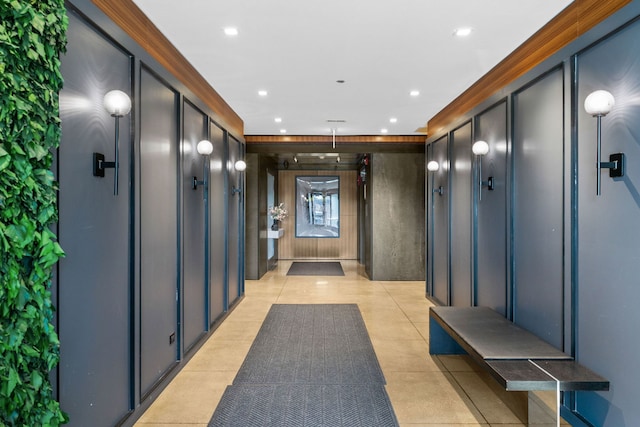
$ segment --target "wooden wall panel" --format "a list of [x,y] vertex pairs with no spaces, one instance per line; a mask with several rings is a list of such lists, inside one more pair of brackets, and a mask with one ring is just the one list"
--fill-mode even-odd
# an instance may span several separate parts
[[[278,192],[280,200],[289,212],[289,218],[281,223],[281,227],[284,228],[284,235],[278,242],[279,259],[357,259],[357,235],[358,231],[357,206],[357,176],[356,171],[337,171],[333,170],[321,171],[295,170],[281,170],[278,176]],[[339,238],[295,238],[295,194],[296,190],[295,177],[302,175],[336,175],[340,177],[340,222],[341,226]]]

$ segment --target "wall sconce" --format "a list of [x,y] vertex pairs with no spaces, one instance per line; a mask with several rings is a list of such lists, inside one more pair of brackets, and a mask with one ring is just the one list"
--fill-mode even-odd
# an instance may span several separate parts
[[204,157],[203,168],[203,180],[198,180],[196,176],[193,177],[192,186],[193,190],[197,189],[197,185],[202,185],[205,187],[204,196],[206,196],[206,192],[207,188],[209,171],[209,157],[213,150],[213,146],[211,142],[207,140],[202,140],[197,144],[196,149],[198,153]]
[[104,154],[95,152],[93,154],[93,176],[100,177],[105,177],[105,169],[110,168],[114,168],[114,195],[118,195],[119,158],[119,118],[129,113],[131,109],[131,101],[128,95],[122,91],[118,90],[112,90],[105,95],[103,99],[103,106],[111,116],[115,118],[115,159],[111,162],[106,162]]
[[[432,173],[432,183],[433,181],[433,174],[437,171],[439,170],[440,166],[438,162],[434,160],[427,162],[427,170]],[[433,193],[437,193],[441,196],[443,194],[444,190],[442,186],[440,186],[436,189],[435,187],[432,191]]]
[[610,154],[609,162],[601,162],[601,119],[609,113],[615,104],[615,99],[610,92],[603,90],[596,90],[587,96],[584,105],[585,111],[597,119],[597,144],[596,167],[596,193],[599,197],[601,193],[601,169],[609,169],[609,176],[612,178],[624,176],[625,162],[625,155],[621,153]]
[[487,142],[482,140],[479,140],[474,143],[472,147],[472,152],[476,157],[478,168],[478,176],[477,180],[478,182],[479,200],[483,199],[482,198],[482,189],[485,185],[489,191],[494,191],[494,178],[491,176],[485,181],[482,180],[482,164],[481,157],[489,153],[489,146]]
[[427,170],[430,172],[435,172],[439,170],[439,164],[437,161],[431,160],[433,161],[429,161],[427,165]]
[[[241,160],[237,160],[234,164],[234,167],[236,171],[241,172],[245,171],[247,166],[245,161]],[[232,195],[238,194],[242,193],[242,189],[234,187],[233,189],[232,187]]]

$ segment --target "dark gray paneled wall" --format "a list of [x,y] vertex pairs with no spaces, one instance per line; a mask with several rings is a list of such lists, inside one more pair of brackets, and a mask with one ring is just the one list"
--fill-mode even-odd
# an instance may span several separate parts
[[[226,131],[211,121],[215,113],[111,22],[88,0],[76,0],[80,13],[70,13],[68,53],[61,58],[65,87],[61,94],[62,143],[57,155],[60,186],[60,218],[57,235],[68,256],[61,260],[52,292],[57,295],[59,330],[62,344],[60,365],[54,379],[63,409],[69,413],[71,426],[131,426],[187,361],[224,315],[227,307],[227,264],[236,263],[234,289],[237,298],[243,287],[241,244],[229,252],[227,238],[241,239],[243,235],[242,204],[237,207],[234,231],[228,233],[229,165]],[[101,105],[105,92],[118,88],[132,95],[133,108],[130,114],[120,119],[120,175],[119,196],[113,196],[113,169],[107,169],[105,179],[91,176],[91,152],[104,152],[107,161],[113,160],[115,123]],[[195,143],[208,136],[214,145],[210,166],[210,219],[206,228],[202,188],[191,190],[192,175],[204,178],[201,156],[195,154]],[[236,158],[245,154],[237,140]],[[206,259],[205,243],[208,239],[211,251]]]
[[[491,307],[506,317],[507,313],[507,239],[506,235],[507,171],[507,101],[503,101],[478,115],[475,121],[474,141],[485,140],[489,146],[489,154],[475,158],[475,176],[473,184],[476,199],[475,256],[476,261],[475,282],[475,305]],[[490,191],[485,187],[480,191],[477,179],[486,181],[493,176],[494,189]],[[478,171],[479,162],[483,163]],[[483,173],[480,178],[478,172]]]
[[362,185],[359,188],[359,195],[361,215],[359,219],[365,222],[360,229],[364,232],[364,236],[361,236],[363,247],[361,251],[363,256],[360,262],[364,264],[366,274],[370,279],[373,275],[373,263],[372,258],[373,236],[372,207],[371,201],[372,199],[372,175],[371,170],[370,153],[364,157],[364,177]]
[[[490,153],[483,159],[483,179],[494,175],[496,188],[492,193],[484,189],[481,202],[474,196],[472,207],[476,210],[474,250],[477,304],[491,306],[509,316],[511,302],[515,321],[550,342],[611,381],[611,391],[564,393],[563,414],[573,425],[615,427],[640,426],[640,408],[637,404],[637,386],[640,382],[640,366],[636,361],[640,346],[636,330],[640,320],[637,304],[640,296],[640,101],[640,2],[633,3],[532,72],[501,92],[507,96],[506,101],[489,100],[469,114],[474,122],[474,140],[483,139],[490,143]],[[609,90],[616,98],[615,108],[602,120],[603,161],[608,161],[609,153],[624,152],[627,160],[625,177],[613,179],[602,169],[602,196],[596,196],[596,119],[584,112],[583,103],[588,94],[597,89]],[[438,271],[444,271],[457,261],[442,257],[446,245],[437,230],[445,228],[449,214],[439,205],[440,197],[436,194],[431,203],[429,255],[427,260],[432,260],[433,287],[427,286],[434,300],[446,304],[445,285],[438,282]],[[454,130],[453,126],[444,136],[434,135],[429,142],[430,157],[443,160],[446,137]],[[436,172],[433,178],[436,186],[447,179]],[[458,172],[453,166],[450,172],[455,183]]]
[[183,104],[183,134],[181,154],[182,158],[182,249],[182,275],[182,303],[181,307],[183,330],[182,346],[185,352],[192,348],[207,329],[207,312],[208,308],[207,299],[207,288],[208,284],[205,278],[206,269],[205,248],[205,203],[208,203],[208,186],[200,185],[193,189],[192,181],[194,177],[201,181],[205,179],[203,170],[206,164],[205,158],[197,152],[197,145],[199,141],[208,139],[208,120],[206,115],[186,100]]
[[258,154],[248,153],[246,157],[247,169],[245,176],[246,184],[246,217],[245,262],[245,274],[247,279],[253,280],[257,280],[265,273],[260,271],[260,265],[261,257],[265,258],[266,265],[266,244],[262,251],[262,241],[261,243],[259,222],[261,205],[259,204],[261,185],[262,181],[266,182],[266,176],[261,180],[260,157]]
[[[140,171],[140,255],[141,369],[141,397],[149,392],[177,360],[178,316],[177,298],[178,288],[178,220],[177,215],[178,193],[177,167],[178,163],[178,130],[177,123],[178,111],[177,94],[149,71],[143,68],[141,74],[140,97]],[[169,342],[173,333],[177,341]]]
[[279,239],[268,238],[269,230],[273,223],[268,214],[268,208],[275,205],[275,201],[278,200],[278,177],[277,164],[272,159],[266,169],[266,179],[261,183],[259,199],[259,205],[265,207],[264,214],[261,210],[259,221],[259,228],[266,230],[266,237],[261,234],[260,241],[260,249],[266,251],[266,264],[264,268],[260,267],[261,272],[276,268],[279,255]]
[[[233,138],[228,138],[228,162],[226,162],[227,173],[229,178],[228,187],[228,261],[227,265],[228,271],[228,304],[231,305],[241,295],[241,277],[240,268],[244,268],[240,264],[241,251],[244,247],[240,243],[241,236],[240,229],[242,219],[240,216],[242,200],[244,197],[243,182],[240,174],[234,169],[234,163],[241,158],[241,144]],[[241,190],[239,192],[233,191],[235,189]]]
[[[245,228],[246,235],[245,242],[245,273],[247,279],[256,280],[261,278],[268,270],[267,228],[269,228],[267,210],[268,205],[267,198],[268,170],[272,170],[274,181],[277,177],[276,165],[270,156],[249,153],[246,155],[247,169],[245,176],[246,183],[245,212],[246,223]],[[275,258],[277,261],[277,240],[275,240]],[[277,190],[277,181],[275,181],[275,187]]]
[[[577,342],[576,355],[579,361],[588,365],[611,380],[611,391],[601,393],[577,393],[577,409],[595,425],[611,427],[640,425],[640,407],[638,403],[638,387],[640,376],[638,327],[640,320],[638,305],[640,298],[640,101],[640,21],[636,23],[578,56],[578,137],[576,142],[578,175],[577,236]],[[627,165],[624,178],[610,179],[607,170],[602,170],[602,193],[596,197],[596,119],[588,115],[582,108],[586,95],[597,89],[609,90],[615,97],[616,104],[612,112],[602,119],[602,161],[608,161],[609,154],[621,152],[627,156]]]
[[[267,214],[267,199],[269,176],[268,167],[272,165],[267,156],[255,154],[247,154],[247,171],[245,175],[246,181],[246,212],[245,216],[247,223],[245,227],[246,234],[245,243],[245,273],[248,279],[256,280],[262,277],[268,270],[269,259],[268,261]],[[277,262],[277,251],[274,252],[272,263]],[[277,249],[277,239],[274,244]],[[272,181],[277,179],[271,176]]]
[[469,122],[451,132],[451,163],[450,196],[451,209],[450,214],[451,227],[450,254],[451,258],[450,275],[450,304],[454,306],[471,306],[472,297],[471,276],[472,265],[471,260],[471,191],[471,146],[472,126]]
[[513,103],[514,129],[513,152],[514,196],[513,200],[514,282],[514,321],[559,348],[563,348],[564,240],[563,216],[564,208],[564,102],[563,69],[556,69],[515,95]]
[[223,129],[211,122],[210,127],[210,140],[213,146],[210,163],[210,205],[209,228],[210,232],[209,251],[210,310],[210,318],[212,322],[223,314],[227,308],[227,274],[226,269],[228,252],[227,247],[227,201],[228,193],[227,188],[226,167],[227,149],[226,134]]
[[372,177],[372,227],[373,231],[372,260],[372,280],[425,280],[425,253],[424,238],[425,234],[424,189],[424,156],[418,154],[374,153],[372,157],[371,169]]
[[91,160],[93,151],[103,153],[108,161],[114,161],[115,120],[102,107],[102,98],[109,90],[118,89],[131,94],[131,58],[90,28],[76,14],[69,14],[67,54],[62,58],[62,71],[65,83],[60,95],[60,115],[62,122],[62,138],[58,154],[59,164],[59,240],[66,254],[58,265],[58,330],[61,343],[58,383],[58,394],[62,409],[70,415],[69,426],[113,426],[131,410],[132,397],[130,388],[132,381],[130,344],[132,333],[130,268],[129,259],[130,254],[129,199],[131,191],[131,147],[130,116],[120,118],[119,195],[113,195],[114,169],[107,169],[104,178],[93,177]]
[[432,277],[431,296],[441,304],[450,305],[449,280],[449,184],[448,138],[444,136],[431,145],[431,160],[438,162],[440,168],[435,172],[431,172],[431,192],[428,196],[431,203],[430,211],[431,215],[430,229],[432,238],[430,242],[432,265]]

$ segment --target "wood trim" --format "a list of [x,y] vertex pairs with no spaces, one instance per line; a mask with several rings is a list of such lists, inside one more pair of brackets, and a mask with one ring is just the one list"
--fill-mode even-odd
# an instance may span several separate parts
[[228,131],[240,138],[244,136],[244,125],[242,120],[224,100],[172,44],[137,6],[132,0],[91,0],[95,5],[116,24],[120,27],[147,52],[198,97],[218,115],[215,119],[224,123]]
[[577,1],[577,0],[573,2],[578,4],[578,20],[577,25],[578,35],[579,37],[623,7],[632,2],[632,0],[609,0],[605,1],[599,0],[585,0]]
[[434,135],[443,131],[485,100],[535,67],[586,32],[631,2],[632,0],[576,0],[554,18],[458,97],[428,121],[427,127],[429,135]]
[[[425,143],[426,136],[422,135],[396,136],[374,136],[361,135],[357,136],[335,136],[336,143],[377,143],[404,144],[408,143],[421,144]],[[253,135],[246,135],[245,140],[247,144],[254,144],[267,143],[271,144],[276,143],[331,143],[333,139],[332,135],[325,136],[321,135],[315,136],[311,135],[289,136]]]

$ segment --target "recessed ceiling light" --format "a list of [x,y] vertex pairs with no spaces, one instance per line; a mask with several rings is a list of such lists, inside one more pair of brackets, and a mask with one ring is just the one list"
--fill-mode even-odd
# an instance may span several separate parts
[[282,118],[278,117],[277,117],[273,120],[277,123],[281,123],[282,122]]
[[288,132],[287,131],[286,129],[280,129],[280,133],[284,134]]
[[454,31],[454,35],[458,36],[459,37],[465,37],[470,35],[472,31],[472,28],[468,27],[462,27],[460,28],[459,28]]
[[258,93],[259,96],[264,97],[268,95],[268,92],[265,90],[259,90]]
[[417,90],[413,90],[410,92],[410,96],[415,97],[416,97],[420,95],[420,92]]
[[397,123],[398,119],[394,117],[393,117],[389,119],[390,123]]
[[225,35],[232,37],[238,35],[238,29],[235,27],[225,27],[224,30]]
[[388,129],[384,128],[382,130],[381,128],[381,133],[385,134],[388,133]]

